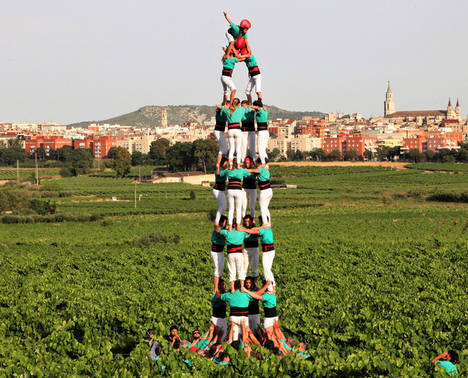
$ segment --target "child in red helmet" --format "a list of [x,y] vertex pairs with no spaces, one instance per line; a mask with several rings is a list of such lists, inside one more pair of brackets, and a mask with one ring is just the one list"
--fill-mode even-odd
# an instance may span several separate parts
[[[243,56],[245,51],[246,46],[245,45],[245,41],[248,37],[247,36],[247,31],[251,28],[251,24],[248,20],[244,19],[238,25],[232,22],[232,21],[228,16],[226,12],[223,12],[225,17],[227,21],[230,25],[230,27],[226,33],[226,37],[228,41],[228,46],[223,47],[227,53],[231,49],[235,47],[240,52]],[[238,46],[234,46],[234,42],[237,40],[236,45]]]

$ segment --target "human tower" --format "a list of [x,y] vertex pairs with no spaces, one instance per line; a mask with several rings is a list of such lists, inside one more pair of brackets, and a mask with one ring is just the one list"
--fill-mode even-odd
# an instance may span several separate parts
[[[276,307],[276,289],[273,267],[275,252],[272,224],[269,206],[273,193],[270,183],[270,174],[266,149],[269,137],[268,128],[268,110],[263,106],[261,88],[261,74],[246,35],[252,24],[244,18],[238,26],[223,13],[230,26],[226,34],[228,44],[223,47],[224,53],[221,81],[223,85],[223,104],[217,106],[216,115],[215,137],[219,144],[219,150],[213,193],[218,205],[211,240],[211,254],[214,270],[212,306],[212,324],[220,329],[228,341],[235,341],[246,333],[253,336],[260,326],[259,302],[263,302],[264,312],[264,328],[267,334],[273,335],[275,328],[279,329]],[[235,66],[238,62],[245,62],[249,78],[246,90],[246,100],[242,101],[235,97],[236,87],[231,77]],[[256,288],[259,277],[259,245],[262,249],[262,262],[264,283],[261,289]],[[229,274],[229,286],[227,290],[222,278],[224,270],[225,256],[223,252],[227,249],[227,263]],[[230,329],[228,334],[226,315],[226,304],[230,307]],[[256,206],[258,196],[261,215],[256,223]],[[252,94],[254,87],[257,94],[257,100],[252,103]],[[227,216],[223,215],[228,207]]]

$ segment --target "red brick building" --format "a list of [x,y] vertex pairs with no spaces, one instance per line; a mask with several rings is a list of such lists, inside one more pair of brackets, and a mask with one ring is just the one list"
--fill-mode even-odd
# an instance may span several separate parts
[[51,150],[56,150],[61,148],[65,146],[72,146],[72,138],[64,138],[60,136],[36,136],[29,139],[25,140],[25,152],[30,153],[35,151],[39,148],[43,148],[47,153]]
[[325,152],[329,153],[335,150],[339,150],[343,154],[349,151],[353,150],[357,151],[359,157],[363,158],[365,150],[368,149],[373,150],[376,146],[376,137],[367,137],[362,134],[341,134],[334,138],[324,138],[322,144],[322,148]]
[[97,159],[101,159],[106,157],[110,149],[117,146],[117,142],[116,138],[109,136],[91,136],[84,139],[80,139],[74,140],[74,148],[76,149],[80,148],[91,149],[94,157]]

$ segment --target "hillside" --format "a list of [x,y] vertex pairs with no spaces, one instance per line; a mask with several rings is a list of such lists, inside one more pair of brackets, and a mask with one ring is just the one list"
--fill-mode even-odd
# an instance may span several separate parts
[[[197,105],[171,105],[169,106],[145,106],[133,112],[114,117],[109,119],[97,121],[86,121],[72,124],[69,126],[80,127],[86,127],[92,123],[103,123],[149,127],[160,126],[161,114],[162,109],[166,108],[168,113],[168,124],[182,124],[187,121],[195,121],[200,123],[211,118],[215,112],[215,106]],[[290,111],[273,106],[267,105],[270,112],[270,119],[284,118],[293,119],[300,119],[304,116],[324,117],[324,113],[314,111],[310,112]]]

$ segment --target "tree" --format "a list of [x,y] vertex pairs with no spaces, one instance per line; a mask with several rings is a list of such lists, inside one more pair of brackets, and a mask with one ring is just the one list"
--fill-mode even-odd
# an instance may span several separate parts
[[310,156],[311,156],[312,159],[318,161],[322,161],[324,160],[326,156],[326,152],[322,149],[318,149],[313,151],[312,151]]
[[210,139],[196,139],[192,144],[192,150],[193,156],[197,161],[197,167],[203,169],[204,173],[207,174],[207,169],[211,171],[215,169],[216,165],[216,161],[217,155],[219,149],[217,143]]
[[71,165],[74,175],[77,176],[80,174],[84,174],[88,173],[91,168],[93,163],[93,159],[91,151],[83,148],[80,148],[73,151],[71,155]]
[[120,147],[114,147],[110,148],[108,152],[106,157],[109,159],[115,159],[117,154],[117,148],[122,148]]
[[147,156],[141,152],[139,151],[134,151],[131,156],[131,162],[132,166],[137,166],[142,165],[145,163]]
[[45,160],[47,156],[46,152],[43,147],[38,147],[36,151],[32,153],[32,158],[34,158],[37,153],[37,159],[40,160]]
[[420,153],[418,149],[412,149],[408,151],[406,155],[406,159],[411,162],[417,163],[423,160],[424,156],[422,153]]
[[337,160],[341,160],[341,152],[339,150],[335,149],[328,154],[327,155],[327,160],[332,160],[330,161]]
[[359,158],[359,155],[357,150],[353,149],[346,151],[345,156],[344,154],[344,159],[348,161],[353,161]]
[[281,153],[279,149],[278,148],[274,148],[272,151],[268,151],[268,156],[270,161],[276,161],[279,157]]
[[428,161],[434,161],[436,158],[436,154],[435,152],[431,150],[427,150],[427,152],[426,150],[424,154],[425,156],[425,160]]
[[66,162],[70,161],[73,151],[73,150],[72,146],[70,146],[66,145],[61,148],[56,150],[55,152],[55,156],[56,160]]
[[366,160],[371,161],[374,159],[374,154],[371,150],[367,150],[367,148],[364,152],[364,156]]
[[9,139],[6,147],[14,151],[20,152],[24,152],[21,141],[18,139]]
[[177,142],[168,149],[166,157],[168,166],[171,171],[179,171],[183,170],[186,171],[191,169],[193,164],[192,144],[188,142]]
[[150,146],[150,150],[148,155],[153,161],[154,159],[155,164],[159,164],[164,165],[168,164],[168,160],[167,155],[169,148],[170,144],[169,140],[168,140],[164,138],[160,138],[152,142]]
[[287,160],[291,161],[294,160],[295,155],[295,151],[292,149],[288,149],[286,152]]
[[113,153],[112,152],[113,160],[113,166],[117,177],[126,177],[130,172],[132,158],[128,150],[122,147],[112,147]]

